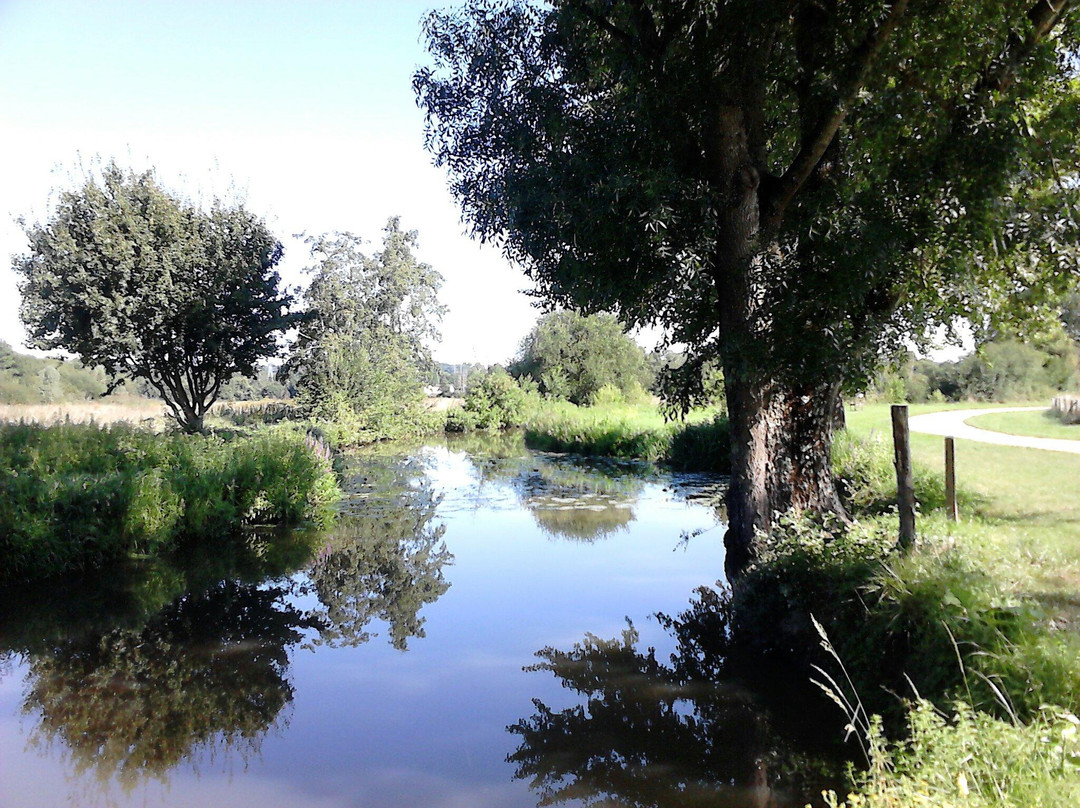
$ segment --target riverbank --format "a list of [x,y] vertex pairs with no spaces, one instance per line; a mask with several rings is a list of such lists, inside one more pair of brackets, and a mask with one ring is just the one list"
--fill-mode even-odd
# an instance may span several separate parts
[[326,446],[298,430],[268,427],[249,435],[225,434],[198,436],[159,434],[120,423],[105,428],[94,424],[61,423],[48,426],[25,424],[0,424],[0,581],[25,581],[103,567],[131,555],[153,556],[169,552],[179,545],[217,540],[248,525],[287,524],[332,519],[331,506],[340,495]]
[[[899,705],[898,696],[913,705],[906,715],[908,744],[892,746],[864,721],[856,723],[872,741],[873,766],[861,786],[859,805],[881,808],[914,805],[1073,806],[1080,796],[1075,714],[1080,707],[1080,550],[1080,456],[956,440],[958,485],[969,493],[958,523],[948,522],[940,511],[927,508],[919,518],[919,545],[906,556],[883,556],[853,579],[851,564],[832,562],[804,565],[803,575],[817,580],[805,603],[822,622],[837,654],[827,662],[837,682],[845,682],[841,662],[859,687],[846,692],[849,705]],[[849,433],[860,438],[890,434],[888,405],[872,405],[848,414]],[[943,439],[935,435],[911,434],[913,462],[938,479],[943,473]],[[844,606],[821,580],[841,580],[843,590],[859,592],[859,604]],[[890,669],[905,676],[891,688],[896,697],[868,691]],[[895,516],[878,519],[879,529],[895,536]],[[913,416],[935,409],[929,405],[911,408]]]

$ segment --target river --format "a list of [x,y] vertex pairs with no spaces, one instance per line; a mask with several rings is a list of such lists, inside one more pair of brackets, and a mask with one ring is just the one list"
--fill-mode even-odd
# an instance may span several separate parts
[[722,481],[702,475],[674,475],[639,466],[528,452],[516,435],[383,447],[352,457],[346,475],[350,492],[337,527],[328,534],[249,533],[166,565],[133,564],[129,571],[5,596],[0,624],[0,805],[10,808],[45,806],[196,806],[532,808],[540,803],[579,805],[740,806],[800,805],[820,791],[821,776],[791,773],[808,755],[744,687],[686,674],[687,647],[666,615],[711,603],[694,592],[723,578],[722,526],[713,507]]

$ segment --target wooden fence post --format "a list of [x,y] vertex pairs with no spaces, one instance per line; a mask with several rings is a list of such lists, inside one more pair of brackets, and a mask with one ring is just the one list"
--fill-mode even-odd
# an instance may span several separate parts
[[894,458],[897,476],[898,493],[897,498],[900,525],[899,544],[902,549],[910,548],[915,543],[916,537],[914,483],[910,452],[910,441],[908,423],[908,409],[906,405],[893,405],[891,409],[894,446]]
[[956,495],[955,464],[955,442],[953,437],[945,437],[945,490],[947,511],[949,520],[954,522],[958,521],[958,511]]

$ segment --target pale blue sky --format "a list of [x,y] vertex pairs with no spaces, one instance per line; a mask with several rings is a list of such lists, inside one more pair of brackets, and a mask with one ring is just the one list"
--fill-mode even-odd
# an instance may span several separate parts
[[375,240],[388,216],[400,214],[404,225],[420,231],[422,257],[446,276],[442,300],[450,307],[435,354],[446,361],[500,361],[510,357],[537,314],[519,291],[529,282],[491,249],[481,249],[466,237],[442,175],[422,149],[422,118],[411,89],[412,71],[425,60],[419,20],[433,2],[353,2],[69,2],[0,0],[0,338],[18,346],[24,337],[17,319],[17,291],[8,256],[26,250],[14,216],[47,216],[52,189],[72,184],[72,169],[96,155],[138,168],[154,165],[165,184],[204,196],[237,185],[251,209],[265,216],[287,247],[283,275],[296,284],[307,255],[290,233],[349,229]]

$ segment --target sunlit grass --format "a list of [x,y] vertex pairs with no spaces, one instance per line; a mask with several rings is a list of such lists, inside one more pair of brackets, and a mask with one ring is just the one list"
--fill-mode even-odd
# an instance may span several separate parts
[[671,464],[679,468],[707,471],[726,471],[729,465],[727,447],[727,426],[725,419],[715,419],[715,410],[694,410],[683,420],[667,420],[655,404],[615,404],[583,408],[566,402],[545,402],[541,410],[526,426],[526,443],[530,448]]
[[[1080,455],[996,445],[956,439],[957,484],[973,494],[977,504],[961,512],[960,524],[940,526],[970,547],[1014,593],[1032,596],[1047,607],[1054,624],[1080,632]],[[911,433],[912,462],[936,475],[944,475],[944,437]],[[892,434],[888,405],[869,405],[848,416],[849,429],[856,434]],[[911,407],[912,414],[940,409],[931,404]]]
[[1080,424],[1065,424],[1049,409],[1040,411],[989,413],[975,416],[966,420],[969,425],[979,428],[1013,435],[1046,438],[1080,440]]

